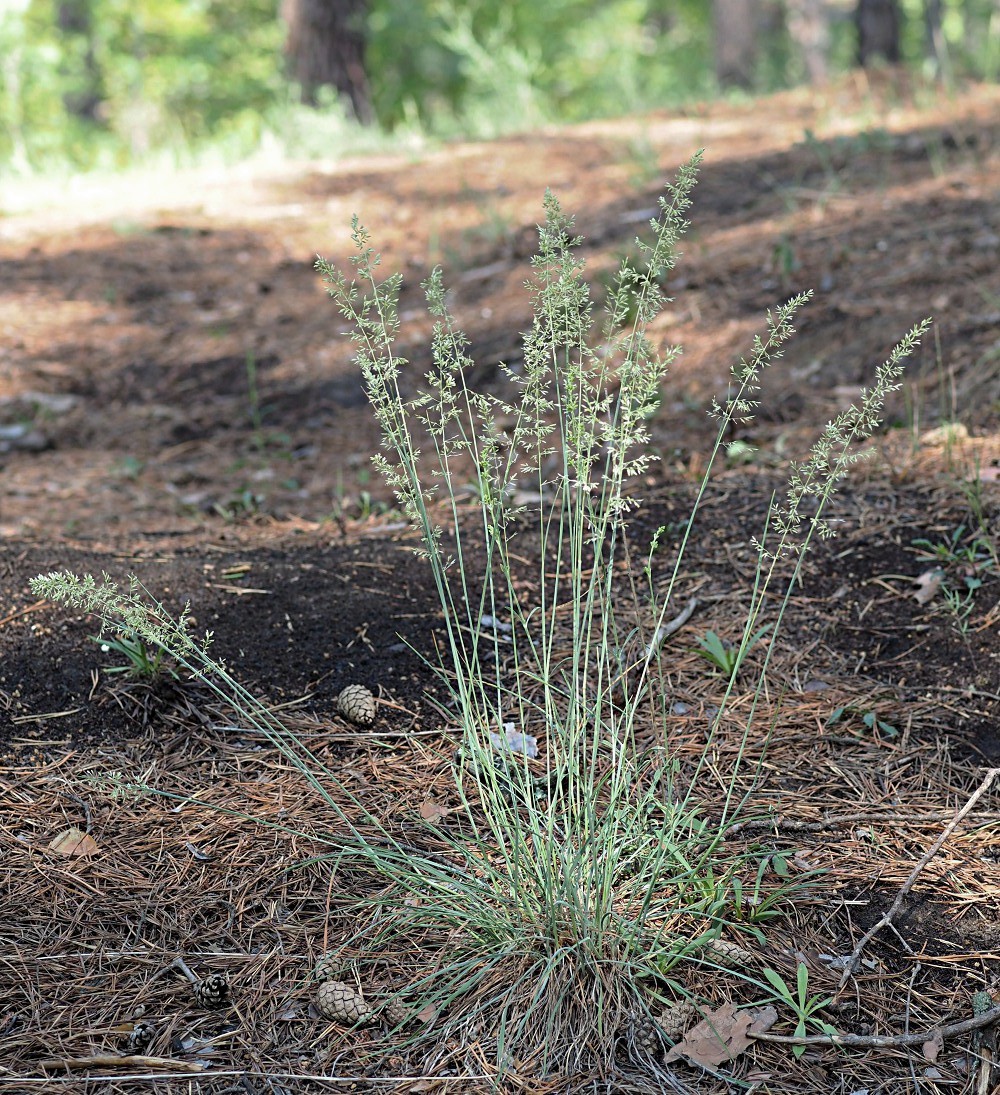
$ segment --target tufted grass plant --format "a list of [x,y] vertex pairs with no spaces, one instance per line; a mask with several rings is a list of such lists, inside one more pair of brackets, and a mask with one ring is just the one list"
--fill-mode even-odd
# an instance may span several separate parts
[[[643,1065],[634,1089],[660,1091],[670,1078],[635,1043],[636,1022],[684,993],[677,967],[689,961],[713,968],[705,948],[728,924],[756,932],[780,910],[782,887],[770,847],[740,853],[724,843],[725,830],[754,807],[737,779],[762,694],[774,639],[812,539],[833,535],[823,516],[840,480],[857,460],[927,323],[917,325],[896,347],[860,400],[828,425],[806,459],[792,467],[786,494],[774,500],[757,544],[758,564],[741,640],[729,654],[735,667],[768,635],[752,701],[742,717],[737,762],[720,783],[711,761],[714,739],[732,729],[727,707],[738,673],[729,674],[699,762],[681,769],[670,748],[671,717],[658,656],[680,608],[685,550],[715,463],[732,423],[752,420],[763,373],[781,354],[807,293],[776,307],[748,355],[734,366],[726,399],[713,405],[715,446],[664,582],[651,580],[660,555],[652,545],[645,568],[658,598],[640,615],[616,577],[629,557],[627,529],[638,481],[650,464],[648,423],[678,348],[658,350],[647,332],[666,302],[661,288],[675,263],[700,159],[695,157],[666,189],[648,242],[635,241],[640,262],[622,261],[601,324],[596,321],[572,220],[548,192],[530,281],[533,321],[525,335],[523,371],[502,367],[515,398],[472,387],[468,339],[451,314],[440,270],[423,286],[434,322],[430,367],[420,379],[398,354],[400,275],[381,276],[379,256],[355,217],[353,275],[317,260],[329,292],[351,326],[366,390],[383,437],[376,463],[417,531],[437,589],[446,640],[438,661],[425,654],[448,691],[444,717],[459,730],[453,769],[462,806],[458,817],[413,819],[405,844],[389,824],[373,816],[281,725],[280,721],[134,582],[125,595],[108,583],[59,573],[34,579],[34,592],[96,613],[109,628],[127,627],[205,681],[308,775],[337,825],[326,837],[337,870],[366,871],[375,882],[357,904],[358,926],[340,937],[343,963],[384,968],[387,955],[406,956],[411,972],[396,994],[432,1020],[407,1035],[427,1072],[441,1065],[444,1046],[470,1069],[514,1070],[523,1076],[613,1071],[623,1038]],[[542,743],[538,760],[527,756],[526,734]]]
[[[713,405],[716,439],[665,588],[645,629],[614,578],[625,551],[636,482],[649,465],[647,423],[678,347],[658,351],[647,331],[666,301],[661,288],[674,265],[700,157],[695,157],[665,190],[650,242],[636,241],[641,263],[622,262],[598,327],[572,221],[549,192],[529,290],[534,320],[525,335],[523,371],[500,365],[516,398],[472,387],[468,339],[451,314],[440,269],[423,284],[434,323],[430,367],[418,384],[398,351],[400,274],[383,277],[368,233],[355,217],[353,277],[320,258],[316,265],[352,331],[364,384],[383,436],[377,465],[420,536],[441,604],[447,646],[435,668],[448,690],[462,737],[455,772],[464,805],[463,825],[442,835],[462,873],[442,890],[408,902],[401,892],[395,911],[351,943],[381,948],[406,933],[443,951],[427,985],[447,1027],[499,1030],[494,1045],[500,1067],[531,1059],[544,1070],[612,1066],[616,1041],[659,994],[681,991],[669,972],[740,912],[739,875],[748,865],[723,847],[723,834],[746,807],[733,771],[719,793],[706,765],[736,680],[731,672],[700,763],[682,781],[670,747],[670,718],[665,704],[649,704],[692,526],[728,429],[753,418],[762,374],[778,357],[809,294],[799,294],[768,315],[766,332],[734,368],[726,401]],[[742,637],[732,656],[736,667],[765,632],[774,638],[811,540],[833,535],[823,512],[881,415],[926,324],[920,324],[896,348],[861,401],[830,423],[804,463],[793,465],[786,495],[774,501],[757,545],[758,567]],[[505,745],[510,726],[545,743],[540,763]],[[764,685],[769,647],[743,731],[739,767]],[[771,587],[783,572],[787,590],[774,619],[764,620]],[[719,804],[709,818],[700,802],[706,796]]]

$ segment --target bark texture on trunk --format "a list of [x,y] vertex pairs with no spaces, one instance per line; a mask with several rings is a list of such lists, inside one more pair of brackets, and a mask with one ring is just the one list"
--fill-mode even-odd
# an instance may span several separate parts
[[319,89],[325,86],[334,87],[358,121],[369,125],[374,119],[369,84],[364,64],[365,40],[364,26],[368,7],[367,0],[282,0],[282,16],[287,28],[285,51],[291,77],[300,84],[303,102],[315,106]]
[[787,0],[786,17],[788,33],[802,57],[808,79],[814,86],[827,82],[830,44],[830,30],[829,15],[825,0]]
[[716,77],[721,87],[731,87],[752,88],[758,54],[757,22],[758,18],[758,0],[713,0],[713,15]]
[[875,58],[881,58],[891,63],[898,63],[901,58],[900,44],[901,18],[897,0],[858,0],[855,12],[855,22],[858,38],[858,62],[867,67]]

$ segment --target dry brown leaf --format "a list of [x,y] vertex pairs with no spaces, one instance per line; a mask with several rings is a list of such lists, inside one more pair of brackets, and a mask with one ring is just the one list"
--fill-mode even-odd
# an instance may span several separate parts
[[432,1022],[438,1016],[438,1010],[433,1004],[428,1003],[416,1013],[415,1018],[423,1023],[428,1024]]
[[925,1058],[928,1062],[932,1063],[936,1062],[939,1053],[943,1046],[944,1042],[943,1037],[940,1031],[934,1031],[930,1038],[922,1044],[922,1051]]
[[913,595],[919,604],[926,605],[937,595],[940,590],[944,575],[940,569],[934,568],[923,573],[913,581],[917,588]]
[[698,1065],[713,1068],[733,1059],[748,1048],[752,1043],[749,1033],[761,1033],[769,1029],[777,1019],[776,1010],[772,1007],[738,1010],[730,1003],[712,1012],[708,1012],[703,1020],[688,1031],[684,1038],[667,1053],[664,1060],[668,1063],[681,1056]]
[[436,803],[433,799],[427,798],[421,804],[419,808],[419,813],[422,818],[430,822],[435,822],[447,815],[448,809]]
[[70,827],[57,835],[49,844],[49,850],[63,856],[72,857],[87,857],[98,854],[99,846],[93,838],[76,827]]

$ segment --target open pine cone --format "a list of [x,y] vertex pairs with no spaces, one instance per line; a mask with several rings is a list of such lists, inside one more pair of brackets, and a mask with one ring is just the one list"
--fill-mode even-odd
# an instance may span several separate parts
[[369,726],[374,723],[376,715],[376,708],[374,696],[368,688],[359,684],[352,684],[344,688],[340,693],[337,699],[337,706],[340,712],[347,720],[360,726]]
[[373,1014],[361,993],[348,984],[338,981],[325,981],[319,987],[316,998],[316,1006],[321,1015],[325,1018],[347,1024],[354,1024],[371,1021]]
[[147,1020],[139,1020],[128,1033],[121,1050],[127,1055],[142,1055],[146,1053],[154,1039],[157,1029],[154,1022]]
[[207,1008],[221,1008],[227,1006],[230,1002],[230,987],[228,977],[225,973],[215,973],[195,983],[192,988],[193,993],[198,1004]]

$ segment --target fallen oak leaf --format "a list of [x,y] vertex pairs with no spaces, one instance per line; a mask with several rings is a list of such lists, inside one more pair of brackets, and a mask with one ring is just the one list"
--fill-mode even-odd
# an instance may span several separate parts
[[87,857],[98,854],[99,846],[93,838],[76,827],[70,827],[57,835],[48,846],[49,850],[63,856],[72,857]]
[[419,808],[419,813],[420,817],[429,822],[433,823],[438,821],[449,813],[448,808],[442,806],[430,798],[426,798],[421,804]]
[[776,1009],[771,1006],[755,1009],[738,1010],[730,1003],[714,1011],[707,1012],[703,1020],[690,1029],[682,1040],[665,1055],[664,1062],[668,1063],[682,1056],[691,1062],[709,1068],[714,1068],[735,1058],[752,1044],[752,1035],[767,1032],[777,1019]]

